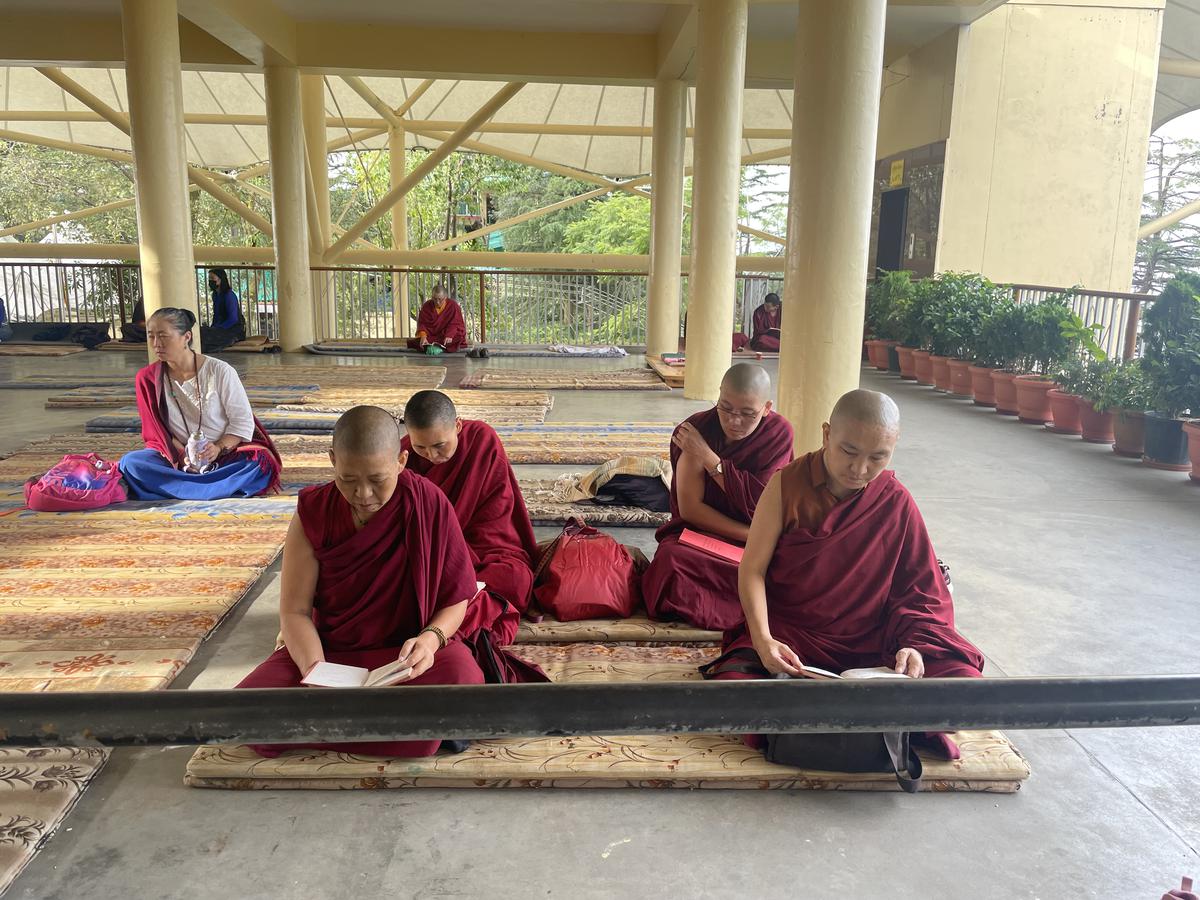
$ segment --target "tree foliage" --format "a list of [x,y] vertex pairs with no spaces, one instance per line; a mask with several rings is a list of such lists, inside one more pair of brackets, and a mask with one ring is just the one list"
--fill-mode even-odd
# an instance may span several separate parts
[[[1160,138],[1152,138],[1142,208],[1142,224],[1160,218],[1200,198],[1200,142],[1192,140],[1166,141]],[[1200,269],[1200,218],[1192,217],[1139,241],[1135,264],[1134,282],[1135,290],[1147,293],[1159,292],[1176,274]]]

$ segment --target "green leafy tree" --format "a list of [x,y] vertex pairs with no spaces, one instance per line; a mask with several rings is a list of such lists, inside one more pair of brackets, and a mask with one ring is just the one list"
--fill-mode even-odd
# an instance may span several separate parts
[[[1143,224],[1160,218],[1200,198],[1200,141],[1188,140],[1168,141],[1155,137],[1151,141],[1141,219]],[[1147,293],[1158,291],[1176,274],[1200,270],[1200,226],[1194,216],[1138,241],[1134,277],[1135,290]]]

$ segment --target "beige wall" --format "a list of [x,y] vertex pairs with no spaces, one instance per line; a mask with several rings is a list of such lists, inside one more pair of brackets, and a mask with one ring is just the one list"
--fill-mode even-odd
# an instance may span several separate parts
[[943,141],[949,137],[959,28],[949,29],[934,40],[888,66],[883,76],[876,158],[882,159],[904,151]]
[[981,271],[994,280],[1124,290],[1130,288],[1156,79],[1162,0],[1127,0],[1122,4],[1059,2],[1009,3],[960,31],[937,253],[937,269]]

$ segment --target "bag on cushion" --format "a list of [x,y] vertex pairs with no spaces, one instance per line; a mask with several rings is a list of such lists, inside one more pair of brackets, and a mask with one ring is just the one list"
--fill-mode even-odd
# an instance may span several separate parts
[[116,462],[108,461],[94,453],[66,455],[44,475],[27,481],[24,489],[26,505],[31,509],[39,511],[73,511],[98,509],[127,500],[127,495],[121,481],[121,474]]
[[534,598],[543,611],[563,622],[594,618],[628,618],[641,604],[640,577],[635,560],[626,548],[607,535],[586,525],[581,519],[571,518],[562,533],[542,556],[535,574]]

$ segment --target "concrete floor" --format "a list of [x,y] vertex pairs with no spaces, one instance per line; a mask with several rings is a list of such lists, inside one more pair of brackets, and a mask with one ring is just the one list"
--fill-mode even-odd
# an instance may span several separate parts
[[[1184,874],[1200,875],[1200,728],[1024,732],[1011,735],[1033,766],[1033,778],[1015,796],[593,791],[230,792],[190,790],[180,784],[187,748],[119,750],[57,834],[11,889],[10,897],[349,897],[725,897],[779,893],[815,897],[1158,897]],[[1009,676],[1195,672],[1200,609],[1195,570],[1200,536],[1200,491],[1180,475],[1153,471],[1081,441],[1054,435],[875,372],[864,372],[863,385],[889,391],[901,405],[905,427],[895,466],[920,503],[940,554],[953,565],[959,627],[988,654],[988,674]],[[276,630],[277,570],[211,638],[174,687],[228,688],[269,653]],[[672,394],[558,392],[550,420],[678,420],[702,406]],[[90,414],[41,410],[46,391],[0,391],[0,452],[34,436],[77,428]],[[0,382],[23,372],[133,370],[139,360],[90,355],[58,360],[0,360]],[[543,360],[450,361],[452,386],[465,368],[546,365]],[[651,530],[613,529],[619,539],[652,550]],[[235,359],[238,366],[320,363],[317,358]],[[522,467],[522,474],[555,474],[554,467]],[[620,369],[641,360],[586,362]]]

